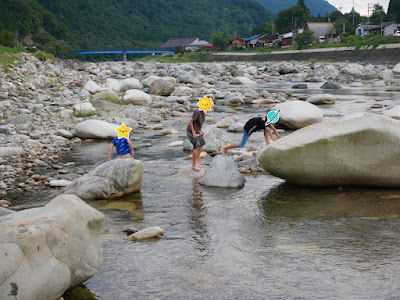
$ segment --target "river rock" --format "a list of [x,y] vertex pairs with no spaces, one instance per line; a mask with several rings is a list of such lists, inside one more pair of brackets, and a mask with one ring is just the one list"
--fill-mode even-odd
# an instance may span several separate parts
[[71,182],[70,180],[51,180],[49,183],[50,187],[64,187],[68,186]]
[[163,235],[163,229],[160,227],[151,227],[135,232],[127,237],[123,239],[133,241],[139,240],[143,240],[158,237]]
[[334,82],[328,81],[329,82],[325,82],[320,88],[325,89],[340,89],[342,88],[340,84]]
[[228,128],[227,131],[230,132],[239,132],[239,133],[243,132],[245,123],[233,123],[235,124],[231,124]]
[[[0,217],[14,213],[15,213],[15,211],[7,208],[3,207],[0,206]],[[0,269],[1,271],[1,266]],[[1,249],[1,245],[0,247]],[[0,278],[1,280],[1,276]]]
[[216,127],[219,128],[227,128],[234,123],[235,123],[235,120],[231,117],[227,117],[223,119],[216,124]]
[[282,124],[292,129],[296,129],[304,127],[314,123],[322,122],[323,115],[322,111],[316,106],[310,103],[297,100],[292,101],[288,101],[274,106],[273,110],[281,109],[278,123]]
[[153,75],[150,76],[146,78],[146,79],[142,81],[143,86],[148,87],[150,87],[153,82],[159,79],[161,79],[161,77]]
[[192,168],[192,165],[185,165],[187,166],[182,166],[179,170],[177,174],[178,176],[182,176],[187,178],[198,179],[204,176],[205,172],[204,169],[197,171]]
[[74,134],[67,130],[63,129],[60,129],[56,131],[55,134],[66,138],[70,138],[69,139],[74,137]]
[[244,76],[238,76],[240,77],[236,77],[232,80],[231,84],[244,85],[249,85],[249,86],[253,85],[257,85],[258,84],[254,81]]
[[317,105],[332,104],[336,103],[335,102],[335,98],[333,95],[327,94],[322,94],[318,95],[314,95],[307,99],[307,102],[310,103]]
[[400,73],[400,63],[398,63],[392,70],[392,72],[396,73]]
[[292,86],[292,89],[307,89],[308,87],[308,85],[306,84],[296,84]]
[[84,103],[77,104],[73,106],[74,111],[85,113],[91,112],[95,112],[96,110],[90,102],[82,102]]
[[69,193],[74,194],[83,199],[106,199],[117,198],[127,194],[140,191],[142,184],[142,178],[144,166],[141,161],[131,158],[118,158],[107,162],[99,166],[87,174],[75,180],[67,186],[65,193]]
[[174,91],[175,87],[175,85],[169,81],[168,80],[158,79],[152,83],[148,91],[149,94],[154,94],[162,96],[169,96]]
[[141,90],[142,89],[142,85],[138,79],[134,78],[128,78],[121,81],[121,85],[120,90],[123,91],[127,91],[133,89]]
[[0,147],[0,158],[4,158],[12,156],[20,156],[24,154],[25,152],[22,147]]
[[78,136],[79,138],[92,139],[112,139],[118,135],[118,133],[115,129],[121,126],[119,125],[109,123],[99,120],[87,120],[79,123],[75,126],[75,136]]
[[196,85],[200,85],[201,83],[201,81],[195,77],[192,76],[188,74],[184,74],[180,76],[179,77],[179,81],[182,83],[188,83]]
[[105,90],[94,96],[94,100],[103,100],[112,101],[116,101],[120,100],[120,99],[117,93],[111,89],[109,90]]
[[387,117],[375,114],[368,115],[344,121],[325,122],[311,125],[301,129],[275,142],[260,153],[259,160],[263,168],[271,174],[284,179],[291,183],[302,185],[327,186],[350,185],[357,185],[400,188],[400,162],[398,158],[400,154],[400,121]]
[[84,86],[84,90],[85,90],[91,93],[95,93],[101,91],[102,89],[98,84],[91,80],[89,80]]
[[242,188],[245,183],[245,179],[239,171],[237,166],[233,159],[228,156],[216,155],[212,160],[209,168],[202,179],[200,179],[199,183],[209,186],[228,187],[238,188]]
[[389,117],[399,120],[400,120],[400,105],[398,105],[384,112],[383,115]]
[[111,78],[107,78],[106,80],[105,87],[111,89],[117,92],[120,91],[121,87],[121,81],[120,81],[116,79]]
[[137,105],[147,105],[151,103],[152,101],[152,97],[146,93],[140,90],[132,89],[127,91],[126,92],[123,98],[123,101],[127,103],[131,103]]
[[209,152],[215,152],[219,151],[222,147],[222,146],[227,145],[232,143],[231,139],[228,136],[224,131],[213,126],[206,126],[204,130],[204,138],[206,143],[203,148],[204,151]]
[[7,215],[0,218],[0,253],[1,258],[0,271],[0,293],[2,299],[57,299],[66,291],[84,282],[95,275],[102,263],[102,246],[101,235],[103,231],[104,216],[99,212],[74,195],[60,195],[41,208],[28,209]]

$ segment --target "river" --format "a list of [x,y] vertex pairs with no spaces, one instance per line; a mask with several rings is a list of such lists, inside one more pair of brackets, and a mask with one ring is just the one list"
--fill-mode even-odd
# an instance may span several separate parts
[[[162,123],[180,131],[180,135],[171,137],[158,136],[151,129],[134,134],[135,158],[142,160],[145,166],[142,191],[111,201],[89,201],[88,203],[105,214],[105,232],[103,236],[103,265],[97,274],[83,285],[65,294],[65,300],[102,299],[337,299],[400,299],[400,190],[349,187],[337,188],[311,188],[288,185],[281,179],[265,174],[247,174],[244,189],[213,188],[202,186],[194,181],[176,175],[178,168],[189,163],[181,149],[166,147],[169,142],[183,139],[188,118],[172,118]],[[322,107],[326,120],[353,113],[381,112],[391,106],[400,104],[400,93],[381,89],[355,88],[327,92],[336,94],[336,104]],[[81,170],[90,170],[96,162],[106,158],[109,142],[82,143],[62,158],[61,162],[74,162],[71,173]],[[122,230],[131,227],[140,229],[157,225],[164,229],[164,238],[140,242],[123,241],[125,234]],[[41,205],[53,198],[59,191],[46,189],[27,200],[27,195],[9,195],[16,208],[31,204]],[[246,106],[237,114],[241,122],[260,113],[260,107]],[[229,115],[226,107],[219,107],[206,115],[217,120]],[[309,94],[324,93],[314,84],[307,90],[288,90],[294,94]],[[248,144],[258,146],[263,140],[262,133],[253,135]],[[265,86],[271,92],[281,92],[288,87]],[[382,110],[369,108],[376,103],[383,104]],[[239,141],[242,135],[230,133],[233,139]],[[59,178],[73,177],[70,173]],[[140,210],[130,214],[126,210]]]

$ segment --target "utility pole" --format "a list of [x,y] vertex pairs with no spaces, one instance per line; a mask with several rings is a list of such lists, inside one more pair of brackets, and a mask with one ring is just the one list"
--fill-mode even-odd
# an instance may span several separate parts
[[370,13],[370,5],[372,4],[368,3],[368,7],[367,22],[367,35],[369,35],[369,27],[370,21],[369,20],[370,16],[369,11]]
[[355,14],[354,5],[354,0],[353,1],[352,16],[352,24],[354,25],[355,20],[354,17],[355,19],[354,12]]
[[343,33],[343,35],[346,31],[345,22],[343,22],[343,31],[342,29]]

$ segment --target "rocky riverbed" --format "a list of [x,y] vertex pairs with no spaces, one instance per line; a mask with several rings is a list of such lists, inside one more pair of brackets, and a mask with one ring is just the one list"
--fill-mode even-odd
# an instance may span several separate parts
[[[298,297],[311,298],[322,291],[330,298],[356,297],[376,299],[377,289],[368,288],[363,282],[374,282],[374,287],[398,286],[398,266],[392,263],[398,252],[398,190],[362,190],[339,187],[329,190],[292,188],[282,184],[282,180],[265,173],[255,158],[264,145],[262,132],[254,134],[244,149],[235,149],[228,152],[247,179],[241,190],[200,186],[190,178],[184,157],[190,155],[190,145],[185,141],[185,128],[199,98],[205,96],[212,98],[215,104],[212,112],[208,112],[204,129],[207,143],[201,164],[206,168],[222,145],[240,140],[244,122],[251,117],[264,114],[267,108],[282,108],[281,121],[277,126],[283,137],[302,127],[313,129],[321,122],[350,119],[365,113],[375,113],[400,119],[400,66],[337,63],[331,64],[289,62],[238,63],[234,62],[173,64],[149,62],[107,62],[98,64],[73,61],[40,62],[28,54],[20,54],[16,63],[6,72],[0,73],[0,197],[13,202],[18,210],[23,209],[22,203],[28,202],[28,206],[43,205],[62,191],[53,188],[63,187],[105,161],[111,136],[122,122],[133,129],[132,137],[136,158],[144,162],[143,185],[141,192],[125,196],[119,200],[87,201],[90,205],[104,213],[106,230],[103,235],[104,263],[98,274],[87,282],[88,287],[104,299],[120,294],[122,299],[153,296],[170,298],[189,294],[200,297],[254,298],[266,299],[264,277],[272,284],[270,296],[283,298]],[[131,241],[124,241],[121,230],[128,227],[142,228],[160,226],[164,229],[164,238],[158,241],[132,245]],[[336,284],[321,277],[321,270],[333,277],[344,278],[343,283]],[[367,238],[371,247],[377,254],[369,253],[364,246]],[[387,290],[386,296],[393,297],[398,292],[393,288]],[[82,299],[83,295],[66,299]],[[303,289],[305,283],[313,289]],[[314,270],[305,272],[311,265]],[[321,238],[326,233],[330,239]]]
[[[311,85],[324,86],[325,97],[317,97],[318,103],[332,103],[332,96],[326,93],[343,87],[358,88],[375,87],[392,91],[400,91],[399,66],[394,68],[382,65],[337,63],[331,64],[289,62],[285,63],[268,62],[262,63],[201,63],[171,64],[152,62],[129,62],[125,64],[119,62],[83,63],[76,61],[51,61],[41,62],[29,54],[18,54],[15,65],[0,73],[0,180],[0,194],[12,191],[20,192],[38,189],[65,172],[65,165],[59,162],[60,155],[68,151],[75,145],[89,141],[86,136],[78,133],[74,126],[84,121],[95,119],[118,125],[124,122],[136,132],[150,131],[166,135],[176,134],[178,129],[164,124],[172,118],[189,117],[197,107],[198,98],[204,96],[211,97],[217,107],[231,107],[232,117],[221,120],[210,117],[207,122],[225,130],[240,132],[242,127],[236,116],[245,105],[252,104],[263,110],[276,104],[290,100],[307,100],[307,96],[297,94],[293,92]],[[218,140],[228,141],[221,132],[214,135],[216,141],[208,151],[214,154],[219,150]],[[235,161],[251,159],[251,155],[235,151]],[[287,87],[287,91],[269,92],[265,87]],[[43,175],[42,169],[54,170]],[[76,177],[83,172],[76,169]],[[378,102],[375,108],[384,108]],[[93,136],[94,138],[110,138],[103,136]]]

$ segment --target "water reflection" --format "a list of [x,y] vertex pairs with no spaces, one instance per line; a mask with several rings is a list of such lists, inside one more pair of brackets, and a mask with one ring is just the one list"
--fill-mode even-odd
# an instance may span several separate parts
[[381,189],[362,187],[323,188],[300,187],[284,183],[273,188],[258,201],[265,215],[269,219],[276,219],[289,217],[295,219],[317,219],[326,218],[330,219],[351,218],[390,219],[395,219],[399,218],[400,210],[400,190]]
[[202,256],[206,255],[210,249],[210,238],[207,231],[206,215],[206,210],[204,206],[203,199],[203,194],[199,186],[198,180],[194,179],[192,183],[193,192],[192,197],[192,204],[190,208],[189,217],[189,228],[192,233],[191,240],[196,242],[195,249],[199,251],[199,255]]

